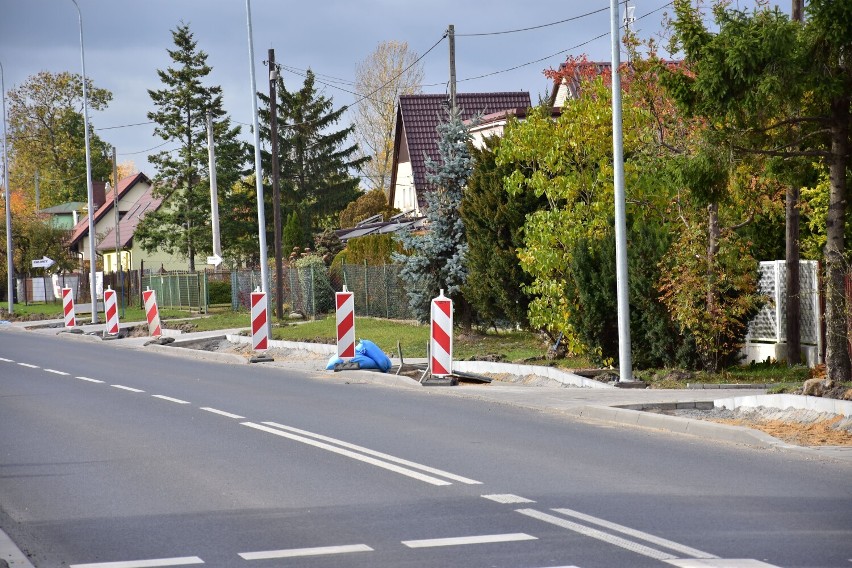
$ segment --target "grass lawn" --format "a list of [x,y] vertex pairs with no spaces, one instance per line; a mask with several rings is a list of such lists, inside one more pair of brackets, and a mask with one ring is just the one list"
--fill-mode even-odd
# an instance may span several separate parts
[[[512,362],[542,362],[547,348],[534,333],[502,330],[499,334],[490,329],[486,334],[479,333],[469,336],[461,335],[457,332],[453,339],[453,352],[456,359],[468,359],[475,356],[480,358],[486,355],[502,355],[505,361]],[[426,358],[429,338],[429,326],[391,320],[371,318],[361,318],[355,317],[356,339],[370,339],[386,352],[397,356],[397,341],[401,345],[403,358]],[[333,343],[336,337],[334,317],[325,319],[285,325],[281,327],[273,327],[272,339],[296,341],[305,340]],[[584,359],[575,358],[559,366],[588,367],[589,363]]]

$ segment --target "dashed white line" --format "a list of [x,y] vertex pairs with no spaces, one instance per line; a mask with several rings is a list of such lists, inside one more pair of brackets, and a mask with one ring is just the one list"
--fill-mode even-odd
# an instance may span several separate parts
[[19,361],[18,365],[24,367],[28,368],[37,369],[39,368],[39,366],[31,364],[25,363],[20,363]]
[[505,504],[536,503],[535,501],[519,496],[512,494],[492,494],[490,495],[481,495],[481,497],[498,503]]
[[410,548],[423,548],[453,546],[506,542],[538,540],[536,537],[523,533],[512,533],[508,534],[500,534],[445,538],[403,541],[402,544]]
[[52,369],[46,368],[42,369],[46,372],[50,373],[64,376],[68,376],[70,374],[68,373],[63,371]]
[[363,544],[356,545],[348,545],[308,548],[266,551],[240,553],[239,556],[246,560],[262,560],[324,555],[354,553],[357,552],[369,552],[375,549]]
[[659,560],[666,560],[677,559],[674,555],[616,536],[561,518],[532,509],[518,509],[517,512],[522,514],[578,533],[593,538],[597,539],[645,556]]
[[704,559],[714,559],[719,557],[654,535],[611,522],[573,510],[564,508],[552,509],[558,513],[569,516],[613,530],[620,532],[628,536],[641,539],[647,542],[661,546],[693,558]]
[[104,381],[90,378],[82,376],[78,376],[74,378],[84,381],[95,383],[104,383]]
[[390,462],[396,463],[459,482],[467,484],[481,484],[481,482],[424,465],[370,449],[333,438],[273,422],[264,422],[263,424],[328,442],[366,454],[374,456]]
[[176,566],[204,564],[203,560],[196,556],[192,557],[168,558],[161,559],[143,560],[113,562],[81,564],[72,565],[68,568],[148,568]]
[[666,563],[682,568],[780,568],[754,559],[717,559],[683,559],[667,560]]
[[4,362],[13,363],[15,362],[13,360],[0,357],[0,361]]
[[191,404],[190,402],[175,398],[170,397],[163,395],[152,395],[152,397],[157,398],[171,402],[179,404]]
[[207,407],[202,407],[201,410],[202,410],[223,416],[235,419],[244,419],[245,417],[235,414],[213,408]]
[[305,437],[251,422],[243,422],[242,425],[279,436],[310,445],[382,468],[437,486],[452,485],[447,481],[433,477],[361,454]]
[[113,384],[112,387],[123,390],[136,393],[143,393],[146,391],[118,384]]

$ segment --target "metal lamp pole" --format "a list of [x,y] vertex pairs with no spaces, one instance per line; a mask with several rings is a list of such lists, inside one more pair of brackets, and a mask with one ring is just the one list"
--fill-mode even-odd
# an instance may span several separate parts
[[618,0],[611,0],[611,35],[612,53],[611,70],[612,82],[614,183],[615,203],[616,268],[617,274],[617,313],[619,344],[619,381],[624,382],[632,382],[632,368],[629,305],[628,269],[627,254],[623,149],[622,112],[621,90],[619,70],[620,62],[620,24]]
[[84,133],[86,161],[88,212],[88,231],[90,254],[90,290],[92,310],[92,324],[98,323],[98,318],[96,284],[96,260],[94,218],[94,202],[91,161],[88,116],[87,81],[85,67],[82,15],[76,0],[71,0],[78,12],[80,32],[80,40],[83,90]]
[[4,186],[7,256],[8,313],[13,313],[14,300],[13,289],[14,285],[13,264],[12,230],[11,223],[11,207],[9,183],[8,158],[6,119],[5,94],[4,72],[2,64],[0,62],[0,89],[2,91],[3,133],[4,173]]
[[[259,133],[257,94],[256,83],[250,0],[246,0],[247,25],[250,66],[251,96],[255,152],[254,150],[257,200],[257,213],[259,228],[259,239],[261,274],[261,290],[268,295],[268,281],[267,250],[265,230],[265,217],[261,160],[260,131]],[[267,326],[272,325],[267,312]]]

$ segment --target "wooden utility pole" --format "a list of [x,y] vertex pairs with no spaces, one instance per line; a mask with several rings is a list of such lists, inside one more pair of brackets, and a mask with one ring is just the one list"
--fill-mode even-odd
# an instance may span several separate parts
[[[800,219],[798,202],[800,190],[798,182],[794,180],[786,188],[785,213],[785,226],[786,230],[785,239],[786,314],[785,329],[787,344],[787,362],[789,366],[801,364],[800,293],[800,266],[799,262],[800,252],[799,233]],[[792,17],[794,21],[803,22],[804,0],[792,0]]]
[[449,87],[450,91],[450,98],[451,110],[455,113],[457,107],[456,100],[456,78],[455,55],[455,42],[454,25],[450,24],[448,28],[449,48],[449,59],[450,81]]
[[270,129],[273,194],[274,230],[275,280],[275,297],[276,315],[279,320],[284,319],[283,308],[283,270],[282,247],[282,228],[280,190],[280,173],[278,151],[277,106],[277,83],[279,76],[275,61],[274,49],[268,49],[270,96]]

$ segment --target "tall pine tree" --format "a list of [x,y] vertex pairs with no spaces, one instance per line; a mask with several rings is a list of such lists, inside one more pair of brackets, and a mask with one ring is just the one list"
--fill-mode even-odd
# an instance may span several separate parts
[[[317,91],[313,72],[308,70],[302,87],[297,91],[287,91],[282,78],[278,79],[277,89],[279,170],[282,201],[282,218],[287,219],[296,211],[303,224],[303,238],[300,247],[312,243],[311,234],[336,226],[339,214],[348,204],[360,196],[358,177],[353,177],[352,172],[357,171],[369,158],[357,158],[357,144],[347,145],[347,141],[353,133],[354,125],[334,131],[346,108],[334,109],[332,99]],[[260,130],[261,138],[268,144],[271,139],[269,97],[258,92],[261,103],[260,115],[261,125]],[[264,150],[262,154],[264,172],[271,173],[271,152]],[[265,194],[272,196],[271,190]]]
[[151,156],[150,161],[158,167],[154,192],[165,201],[158,211],[146,215],[136,232],[146,250],[161,250],[188,256],[190,272],[195,270],[195,255],[212,252],[212,234],[209,227],[211,214],[209,204],[209,171],[206,116],[208,111],[212,115],[217,164],[217,186],[227,189],[223,198],[227,200],[227,191],[238,179],[247,154],[243,143],[236,139],[241,129],[232,126],[223,109],[221,86],[205,86],[202,82],[213,70],[207,63],[207,54],[199,50],[188,25],[180,25],[172,33],[176,49],[167,50],[175,65],[157,72],[164,88],[148,91],[156,109],[147,116],[156,123],[155,133],[167,143],[177,143],[178,147]]
[[426,160],[427,180],[435,189],[426,193],[426,216],[428,227],[426,234],[416,234],[409,232],[399,232],[397,237],[409,255],[394,254],[394,259],[403,263],[400,275],[405,280],[411,309],[418,319],[423,322],[428,321],[430,316],[430,302],[443,288],[445,295],[453,299],[456,320],[465,330],[469,330],[473,319],[472,309],[462,294],[462,288],[466,282],[468,274],[467,262],[468,246],[464,224],[460,212],[463,191],[473,170],[468,144],[470,136],[459,109],[451,109],[446,122],[442,122],[437,129],[439,137],[439,161]]

